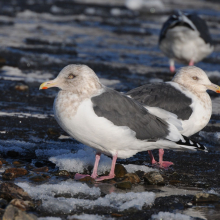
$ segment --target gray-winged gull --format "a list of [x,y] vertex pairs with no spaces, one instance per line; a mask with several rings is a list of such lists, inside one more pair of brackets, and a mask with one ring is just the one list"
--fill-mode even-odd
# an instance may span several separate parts
[[[166,120],[170,119],[174,116],[165,112],[163,116],[160,108],[158,111],[158,107],[175,114],[182,123],[182,130],[180,130],[180,133],[185,136],[190,136],[196,133],[204,128],[208,123],[210,119],[212,111],[212,103],[209,95],[205,90],[211,90],[220,93],[220,87],[212,83],[208,78],[205,72],[201,69],[197,67],[193,66],[188,66],[186,67],[180,68],[173,78],[171,82],[167,82],[148,84],[143,85],[128,92],[127,95],[132,98],[139,102],[147,108],[149,112],[158,116]],[[173,164],[172,162],[163,161],[163,156],[164,152],[162,148],[159,151],[159,163],[161,167],[167,167]],[[151,159],[152,164],[157,164],[153,156],[152,152],[149,152]]]
[[206,22],[194,13],[184,13],[180,11],[175,11],[168,19],[163,25],[160,33],[159,42],[159,46],[161,50],[166,56],[170,58],[170,71],[173,72],[175,71],[174,61],[191,65],[202,60],[212,52],[214,48],[212,41]]
[[[193,142],[182,136],[174,125],[152,114],[136,101],[124,95],[101,84],[98,78],[92,69],[85,65],[68,65],[63,69],[55,79],[41,84],[40,89],[46,89],[52,87],[58,87],[60,90],[54,102],[54,112],[55,118],[60,126],[71,136],[84,144],[96,149],[95,163],[91,177],[99,181],[114,178],[114,169],[117,158],[128,158],[141,151],[151,150],[160,148],[177,149],[181,148],[195,150],[207,150],[203,145]],[[101,153],[108,155],[113,157],[110,175],[98,178],[97,171],[99,161]],[[76,174],[74,178],[78,179],[86,175]]]

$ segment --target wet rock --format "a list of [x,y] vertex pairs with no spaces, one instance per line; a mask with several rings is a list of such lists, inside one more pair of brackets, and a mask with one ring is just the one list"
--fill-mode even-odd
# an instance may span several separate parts
[[5,192],[0,191],[0,198],[1,198],[7,201],[8,202],[9,202],[14,199],[17,198],[16,194],[13,194]]
[[214,194],[204,193],[198,193],[194,196],[193,201],[196,202],[218,202],[220,199],[220,197]]
[[[17,198],[25,200],[31,200],[31,198],[27,192],[26,192],[20,187],[13,183],[5,182],[0,185],[0,191],[3,195],[3,192],[8,198],[7,200],[5,197],[6,200],[10,202],[12,199]],[[1,198],[3,198],[2,196]]]
[[11,180],[11,179],[26,175],[28,174],[28,171],[26,169],[22,168],[8,168],[8,170],[7,168],[3,174],[2,173],[2,178],[7,180]]
[[180,184],[182,182],[178,180],[171,180],[170,179],[169,184],[173,185]]
[[53,128],[48,128],[47,133],[49,135],[56,136],[60,136],[60,132],[57,130]]
[[127,171],[124,166],[120,164],[116,164],[115,169],[115,178],[120,178],[125,176],[126,173],[127,175]]
[[47,178],[46,178],[41,175],[36,175],[29,178],[29,180],[33,182],[43,182],[47,180]]
[[49,170],[50,169],[46,166],[44,167],[42,167],[33,169],[34,172],[48,172]]
[[8,162],[2,158],[0,158],[0,160],[2,164],[6,164],[7,166]]
[[132,186],[131,182],[127,181],[122,181],[124,182],[119,182],[115,184],[116,189],[117,188],[124,189],[131,189],[132,187]]
[[146,173],[143,177],[145,182],[150,185],[164,185],[165,183],[163,178],[160,173],[154,171],[150,171],[152,172]]
[[2,198],[0,198],[0,208],[6,209],[4,208],[8,205],[8,201]]
[[54,174],[57,176],[70,176],[70,173],[68,171],[64,170],[60,170],[56,173]]
[[136,173],[129,173],[125,174],[125,179],[123,180],[131,182],[132,184],[136,184],[141,182],[141,181],[139,177]]
[[0,168],[2,168],[3,163],[0,161]]
[[18,208],[23,211],[26,211],[34,208],[35,206],[33,202],[31,201],[26,201],[19,199],[14,199],[9,203],[12,205]]
[[37,220],[37,217],[35,215],[26,213],[27,212],[22,211],[16,207],[15,207],[12,205],[8,205],[2,218],[2,220]]
[[15,85],[14,89],[15,87],[15,90],[24,92],[29,90],[29,87],[27,85],[21,84],[17,84],[19,85]]
[[124,215],[117,213],[112,213],[111,216],[113,217],[117,217],[115,218],[119,217],[122,217]]
[[95,178],[94,180],[91,176],[87,176],[79,180],[81,182],[94,183],[95,182]]
[[13,165],[17,167],[21,167],[25,165],[22,161],[13,161]]
[[29,170],[35,169],[33,168],[35,167],[30,164],[27,164],[29,165],[26,165],[26,169]]

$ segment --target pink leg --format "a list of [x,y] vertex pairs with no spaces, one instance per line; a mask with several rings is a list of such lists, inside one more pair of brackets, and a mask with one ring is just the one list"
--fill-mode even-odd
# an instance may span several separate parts
[[151,151],[148,151],[149,156],[150,156],[152,166],[153,165],[157,164],[157,161],[155,160],[153,155]]
[[[92,175],[91,176],[91,177],[95,179],[98,175],[97,176],[97,171],[100,158],[101,153],[96,153],[94,166]],[[76,173],[74,177],[75,180],[78,180],[83,178],[87,176],[89,176],[91,175],[85,175],[77,173]]]
[[163,161],[164,150],[163,149],[159,149],[159,163],[161,168],[167,168],[172,165],[173,165],[173,163],[168,161]]
[[191,60],[190,59],[189,66],[194,66],[194,62],[195,61]]
[[117,155],[118,154],[114,155],[112,161],[111,170],[108,176],[103,176],[96,179],[96,181],[100,181],[108,179],[113,179],[115,176],[115,172],[114,174],[115,168],[115,166],[117,158]]
[[175,71],[174,60],[170,59],[170,71],[171,73],[175,73]]

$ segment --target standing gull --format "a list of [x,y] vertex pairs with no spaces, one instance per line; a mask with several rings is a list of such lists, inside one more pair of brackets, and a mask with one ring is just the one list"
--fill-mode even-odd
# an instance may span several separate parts
[[[160,117],[166,120],[171,119],[175,116],[167,112],[170,112],[176,115],[182,124],[182,130],[180,130],[180,133],[185,136],[190,136],[196,133],[204,128],[208,123],[210,119],[212,111],[212,103],[209,94],[205,91],[208,89],[220,94],[220,87],[212,83],[208,78],[205,72],[201,69],[197,67],[193,66],[188,66],[182,68],[176,73],[171,82],[148,84],[142,86],[134,89],[128,92],[127,95],[135,100],[139,102],[147,108],[150,113]],[[164,152],[162,148],[159,151],[159,162],[160,166],[166,168],[173,164],[172,162],[163,161],[163,156]],[[156,164],[157,163],[154,158],[152,152],[148,151],[150,155],[152,164]],[[161,108],[167,111],[163,116],[160,109],[157,108]]]
[[205,21],[195,14],[196,13],[188,14],[184,13],[180,11],[175,11],[173,15],[171,15],[165,23],[164,23],[160,33],[159,42],[159,46],[161,50],[166,56],[170,58],[170,71],[175,72],[174,60],[178,62],[188,64],[192,66],[195,63],[200,61],[210,54],[214,48],[208,28]]
[[[140,104],[132,99],[114,90],[108,88],[101,84],[98,78],[92,69],[85,65],[69,65],[64,68],[54,80],[41,84],[40,89],[46,89],[52,87],[58,87],[60,90],[54,102],[54,112],[55,118],[61,127],[71,136],[77,140],[97,150],[93,172],[91,176],[98,181],[114,178],[114,171],[117,158],[128,158],[141,151],[151,150],[161,148],[175,149],[182,148],[194,150],[207,150],[204,146],[191,141],[181,135],[174,125],[152,114]],[[97,171],[101,153],[108,155],[113,157],[110,174],[106,176],[98,178]],[[76,174],[75,179],[84,177],[86,175]]]

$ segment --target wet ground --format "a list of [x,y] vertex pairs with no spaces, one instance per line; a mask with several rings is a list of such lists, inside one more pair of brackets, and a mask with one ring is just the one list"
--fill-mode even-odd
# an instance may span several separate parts
[[[215,51],[207,58],[196,65],[206,71],[212,82],[220,85],[220,3],[214,0],[200,1],[176,1],[166,0],[156,6],[143,7],[139,10],[134,11],[126,7],[124,1],[99,1],[31,0],[25,1],[1,0],[0,5],[0,143],[1,156],[9,163],[3,165],[2,172],[7,168],[13,167],[12,163],[17,160],[22,161],[24,167],[30,165],[34,167],[48,167],[51,179],[42,183],[49,183],[58,184],[62,183],[63,179],[54,177],[53,173],[61,166],[57,159],[52,160],[51,157],[76,152],[81,146],[77,141],[70,139],[58,125],[53,117],[52,106],[57,90],[39,91],[39,84],[47,80],[54,78],[65,65],[72,63],[83,63],[91,67],[101,79],[102,83],[119,91],[124,92],[146,83],[171,80],[172,76],[169,72],[168,59],[162,54],[157,45],[159,32],[163,22],[174,9],[180,9],[188,12],[195,11],[207,21],[215,46]],[[199,152],[183,152],[165,151],[165,159],[174,162],[174,166],[167,170],[159,170],[165,180],[165,186],[149,186],[142,182],[126,191],[116,188],[113,184],[107,183],[91,185],[89,186],[100,188],[102,197],[112,192],[122,193],[129,192],[155,192],[156,199],[150,206],[145,205],[140,209],[133,208],[121,211],[115,207],[107,209],[103,206],[95,206],[91,208],[83,206],[73,209],[69,212],[53,211],[39,206],[32,212],[38,216],[53,216],[65,219],[72,214],[91,214],[84,219],[117,219],[150,219],[152,215],[161,212],[179,213],[199,219],[220,219],[220,202],[198,204],[192,203],[193,195],[199,192],[208,192],[220,195],[220,189],[220,154],[219,150],[220,130],[220,96],[210,92],[213,103],[213,115],[208,125],[198,134],[194,135],[193,139],[205,144],[209,149],[209,153]],[[120,160],[117,162],[125,164],[149,165],[149,156],[144,152],[126,160]],[[30,182],[29,177],[16,178],[14,183]],[[62,169],[72,171],[65,163]],[[181,219],[176,215],[174,219]],[[177,63],[177,67],[183,66]],[[38,184],[32,183],[33,187]]]

